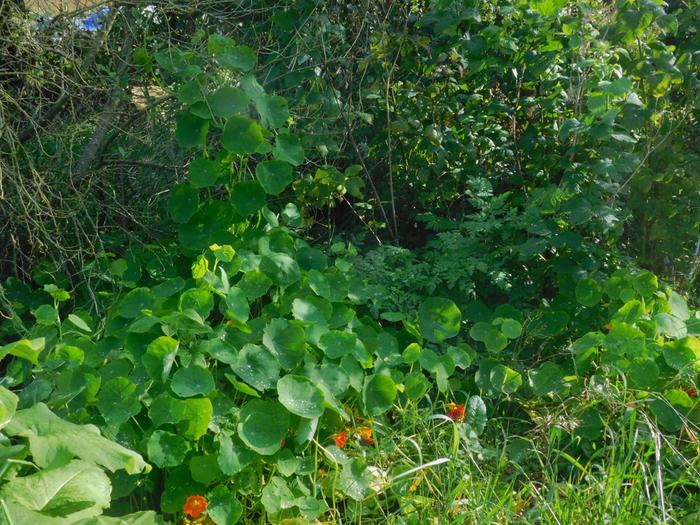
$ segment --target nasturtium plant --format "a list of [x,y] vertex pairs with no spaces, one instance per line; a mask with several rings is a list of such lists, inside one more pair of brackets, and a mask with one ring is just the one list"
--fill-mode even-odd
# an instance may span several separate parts
[[[124,160],[124,182],[139,198],[152,172],[166,185],[154,235],[123,236],[119,227],[76,284],[56,268],[32,270],[36,291],[9,278],[0,290],[5,381],[20,396],[0,388],[0,425],[10,460],[3,471],[2,508],[13,523],[80,522],[110,506],[110,482],[120,502],[158,501],[172,522],[192,496],[208,503],[186,522],[236,523],[243,516],[265,523],[373,520],[372,511],[386,507],[398,521],[430,522],[434,480],[451,479],[428,470],[464,460],[492,461],[496,449],[486,444],[501,432],[486,432],[491,413],[526,433],[556,439],[568,465],[584,466],[608,450],[614,431],[634,428],[635,441],[658,430],[675,434],[697,422],[700,318],[688,300],[652,272],[621,268],[626,259],[613,247],[634,228],[626,220],[628,194],[640,195],[649,216],[688,216],[692,182],[668,200],[678,202],[671,215],[653,204],[669,185],[665,158],[681,154],[681,147],[658,156],[667,137],[694,121],[691,106],[670,112],[667,97],[691,99],[693,49],[664,7],[620,5],[600,13],[549,1],[529,5],[412,4],[410,21],[396,34],[394,6],[367,27],[361,14],[327,8],[319,19],[304,1],[293,9],[273,7],[272,22],[257,12],[255,25],[236,24],[237,40],[211,33],[221,16],[196,18],[204,26],[190,33],[187,19],[144,23],[150,30],[132,60],[141,68],[118,77],[145,88],[149,120],[174,116],[164,129],[175,141],[155,153],[175,160],[130,165],[127,160],[100,153],[94,168]],[[329,55],[360,19],[359,45],[370,45],[361,62],[363,89],[332,64],[358,54]],[[645,254],[668,242],[668,225],[659,220],[642,234]],[[182,50],[159,43],[163,28],[185,36]],[[247,44],[264,40],[271,50],[260,57]],[[671,477],[676,502],[688,477]],[[171,95],[159,101],[147,94],[155,86]],[[149,523],[153,516],[124,517],[123,523]],[[555,422],[548,432],[528,432],[532,425]],[[121,10],[107,34],[122,32]],[[445,513],[458,516],[465,508],[452,502]],[[685,294],[695,278],[677,278]],[[534,505],[516,513],[537,518]],[[318,37],[323,49],[306,49]]]

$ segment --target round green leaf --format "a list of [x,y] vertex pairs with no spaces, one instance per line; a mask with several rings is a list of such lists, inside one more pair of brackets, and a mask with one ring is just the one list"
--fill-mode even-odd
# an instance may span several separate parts
[[149,289],[144,287],[132,289],[120,302],[117,308],[117,313],[122,317],[129,319],[135,318],[140,314],[142,310],[152,308],[153,304],[153,298]]
[[493,387],[502,393],[509,394],[514,392],[522,385],[522,376],[517,371],[500,364],[493,367],[490,372],[490,381]]
[[250,309],[246,295],[242,289],[238,287],[231,287],[226,297],[227,311],[226,312],[229,317],[239,322],[243,323],[248,320]]
[[189,184],[180,184],[173,187],[170,192],[170,196],[168,200],[168,209],[174,221],[180,223],[187,223],[190,219],[197,211],[199,204],[199,192]]
[[196,288],[192,288],[182,293],[179,298],[178,307],[180,311],[184,311],[188,309],[194,310],[204,319],[208,317],[214,306],[214,300],[212,295],[208,290]]
[[234,525],[239,521],[243,513],[243,509],[242,505],[236,497],[235,492],[228,490],[224,485],[219,485],[212,492],[209,499],[209,505],[207,508],[207,516],[217,525]]
[[263,142],[263,138],[262,129],[258,123],[246,117],[237,115],[229,118],[225,125],[220,139],[223,147],[230,152],[242,155],[255,153],[258,148]]
[[268,400],[254,399],[247,402],[240,410],[240,422],[237,427],[239,436],[246,446],[262,455],[272,455],[280,449],[289,427],[289,413],[279,402]]
[[279,400],[285,407],[290,412],[299,416],[311,419],[319,417],[323,414],[324,408],[324,397],[323,392],[306,377],[295,375],[288,375],[281,378],[277,383],[277,389]]
[[663,348],[664,359],[668,365],[677,370],[683,370],[685,369],[689,371],[693,368],[700,371],[700,340],[694,337],[689,336],[673,342],[666,343]]
[[178,90],[177,96],[180,101],[186,104],[191,105],[204,100],[202,90],[198,82],[194,81],[183,83]]
[[198,366],[189,366],[191,367],[179,369],[173,376],[171,386],[172,391],[180,397],[186,398],[200,395],[205,396],[212,392],[215,387],[214,379],[211,373],[208,369]]
[[97,406],[107,422],[118,425],[127,421],[141,411],[141,403],[136,394],[136,385],[126,377],[119,376],[109,380],[102,387],[98,396]]
[[555,363],[547,362],[538,368],[529,371],[529,382],[535,395],[542,396],[552,393],[557,393],[562,389],[564,382],[564,374],[560,368]]
[[422,302],[418,311],[418,317],[420,329],[423,336],[430,341],[435,342],[440,342],[455,336],[459,332],[461,320],[461,313],[454,302],[443,298],[436,297],[429,298]]
[[207,98],[212,114],[217,117],[228,118],[235,114],[244,112],[247,108],[250,100],[242,89],[233,87],[225,86],[220,88]]
[[391,408],[396,397],[397,393],[396,385],[390,376],[382,374],[376,374],[366,378],[362,392],[362,397],[365,413],[369,416],[376,416],[386,412]]
[[259,182],[266,193],[273,195],[279,195],[292,181],[293,176],[292,167],[289,163],[279,160],[270,160],[259,163],[256,167],[256,175]]
[[488,351],[496,353],[499,352],[506,348],[508,344],[508,340],[506,336],[501,333],[500,331],[495,328],[491,328],[493,329],[485,333],[484,339],[484,343]]
[[643,297],[650,297],[658,288],[658,279],[652,272],[644,271],[635,276],[632,283],[635,290]]
[[149,439],[147,445],[148,458],[152,463],[161,468],[166,467],[174,467],[180,465],[184,461],[185,457],[190,449],[189,444],[183,437],[166,431],[156,430]]
[[184,147],[194,147],[202,144],[206,141],[209,125],[209,121],[201,118],[191,113],[187,112],[179,115],[176,120],[176,127],[175,136],[177,141]]
[[58,312],[53,305],[46,304],[42,304],[33,311],[32,313],[36,319],[38,324],[48,326],[55,324],[58,320]]
[[326,325],[331,317],[333,310],[332,304],[327,300],[321,297],[309,295],[295,298],[292,304],[292,313],[295,319],[308,322],[313,324]]
[[218,63],[223,67],[234,70],[241,71],[248,71],[254,68],[256,63],[256,56],[252,49],[244,45],[236,45],[234,41],[221,35],[214,34],[209,37],[208,44],[208,50],[215,58]]
[[301,165],[304,161],[304,153],[300,138],[298,136],[287,133],[280,133],[276,139],[273,154],[276,159],[287,162],[295,166]]
[[[320,249],[309,247],[302,247],[297,250],[297,261],[302,269],[310,271],[309,278],[313,287],[314,282],[313,275],[317,275],[328,266],[328,258]],[[326,295],[316,292],[319,295],[325,296]],[[323,273],[319,275],[323,278]]]
[[593,278],[587,278],[578,282],[575,289],[575,295],[578,302],[584,306],[589,307],[595,306],[602,298],[603,294],[603,289]]
[[488,333],[494,330],[494,328],[492,324],[483,321],[479,321],[472,326],[469,332],[470,337],[476,341],[484,342]]
[[248,180],[235,183],[231,190],[230,201],[240,216],[246,217],[261,210],[266,205],[266,194],[262,187],[257,181]]
[[272,281],[263,273],[257,270],[253,270],[246,272],[238,283],[238,286],[244,293],[250,302],[266,294],[272,283]]
[[273,319],[268,323],[263,332],[263,343],[278,359],[283,368],[288,369],[292,369],[304,358],[305,352],[305,333],[303,328],[295,322],[291,322],[285,319]]
[[301,276],[301,272],[299,266],[296,261],[288,255],[280,253],[271,253],[262,257],[259,268],[262,272],[269,276],[273,283],[279,286],[288,286],[299,280]]
[[323,334],[319,340],[319,347],[326,355],[329,359],[339,359],[346,355],[352,355],[358,340],[355,333],[336,330],[332,330]]
[[214,186],[222,173],[221,164],[217,161],[201,158],[197,158],[190,163],[188,170],[191,183],[194,188],[204,188]]
[[516,339],[521,335],[522,331],[522,324],[516,320],[508,318],[503,320],[500,328],[502,333],[509,339]]
[[219,480],[222,476],[222,472],[218,464],[218,456],[213,454],[207,454],[203,455],[196,455],[191,458],[189,464],[190,472],[194,480],[205,485],[210,485]]
[[670,338],[681,338],[687,335],[687,327],[684,321],[673,315],[663,312],[654,316],[654,319],[658,332]]
[[284,125],[289,117],[289,113],[287,100],[281,96],[273,95],[261,95],[254,99],[255,104],[261,119],[262,124],[267,128],[278,128]]
[[627,371],[626,375],[631,385],[636,388],[648,390],[654,387],[657,383],[660,371],[657,365],[652,359],[646,358],[635,358],[631,363]]
[[235,361],[231,366],[234,372],[244,381],[259,391],[263,391],[273,387],[278,378],[280,370],[280,366],[275,356],[268,350],[261,346],[251,344],[247,344],[240,351]]

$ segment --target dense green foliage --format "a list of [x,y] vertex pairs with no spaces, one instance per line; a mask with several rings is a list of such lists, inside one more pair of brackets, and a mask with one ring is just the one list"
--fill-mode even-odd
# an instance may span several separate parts
[[[695,309],[698,223],[697,132],[700,42],[696,29],[698,5],[654,2],[472,1],[333,3],[299,0],[291,9],[272,1],[259,5],[113,4],[80,24],[75,13],[41,26],[21,9],[3,11],[4,48],[18,70],[2,84],[0,169],[6,170],[2,265],[0,349],[4,373],[0,386],[0,523],[326,523],[694,523],[698,518],[700,411],[700,311]],[[34,111],[30,132],[9,108],[27,108],[43,97],[54,105]],[[53,50],[27,65],[25,54],[42,46]],[[193,512],[190,496],[204,496],[207,510]],[[53,89],[69,78],[75,86],[59,95]]]

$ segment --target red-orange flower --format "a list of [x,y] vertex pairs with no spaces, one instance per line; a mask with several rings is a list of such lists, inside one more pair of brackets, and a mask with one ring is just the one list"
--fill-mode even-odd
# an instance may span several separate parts
[[358,433],[362,442],[368,445],[374,445],[373,432],[371,427],[366,426],[362,426],[357,428]]
[[333,436],[334,438],[335,443],[337,447],[343,449],[347,441],[347,435],[345,431],[341,431]]
[[603,328],[604,330],[609,331],[613,328],[613,324],[612,323],[608,323],[603,326]]
[[445,405],[446,411],[446,416],[454,421],[460,421],[464,419],[465,413],[465,408],[464,404],[452,403],[448,403]]
[[183,507],[183,513],[188,516],[195,518],[199,517],[203,513],[204,513],[208,505],[206,499],[202,496],[193,495],[188,497]]

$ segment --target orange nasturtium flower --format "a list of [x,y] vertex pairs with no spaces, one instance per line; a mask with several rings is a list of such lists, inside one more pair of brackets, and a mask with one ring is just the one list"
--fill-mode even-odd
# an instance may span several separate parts
[[183,513],[188,516],[195,518],[199,517],[203,513],[204,513],[208,505],[206,499],[202,496],[193,495],[188,497],[183,507]]
[[452,403],[448,403],[445,405],[446,411],[446,416],[454,421],[460,421],[464,419],[465,413],[465,408],[464,404]]
[[334,438],[335,443],[337,447],[343,449],[347,441],[347,435],[345,431],[341,431],[333,436]]
[[356,427],[361,440],[361,441],[367,445],[374,445],[373,432],[371,427],[365,426]]

